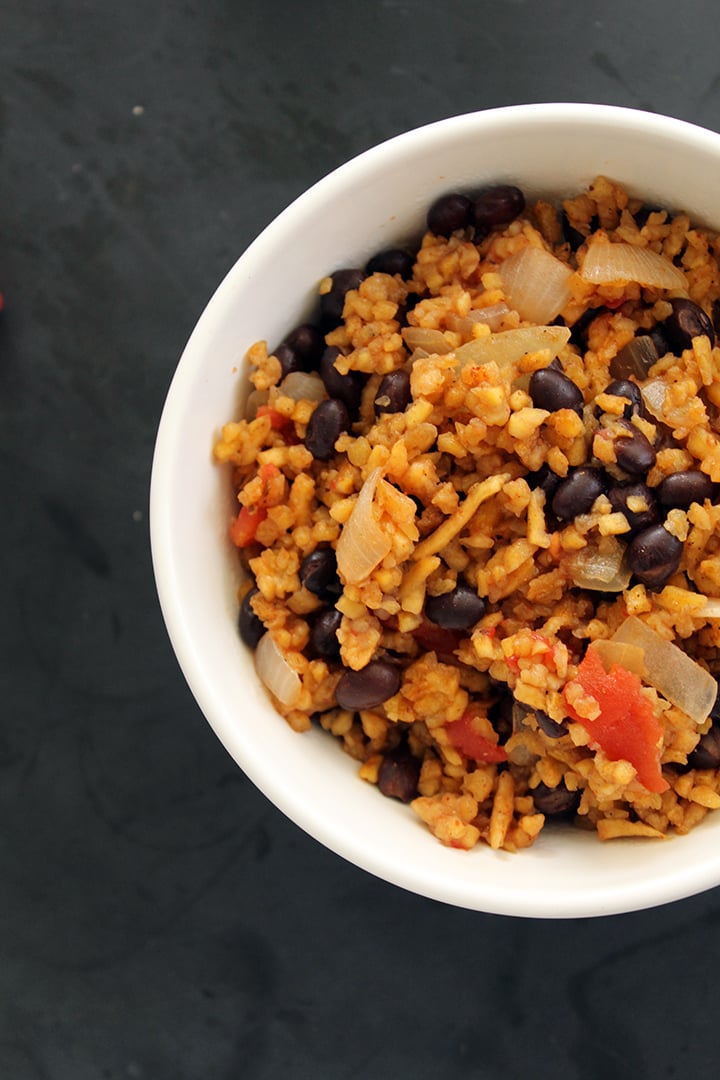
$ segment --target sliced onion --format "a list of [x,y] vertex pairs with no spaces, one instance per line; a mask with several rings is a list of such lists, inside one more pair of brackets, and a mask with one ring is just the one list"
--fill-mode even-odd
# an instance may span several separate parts
[[663,409],[666,392],[666,385],[663,379],[657,378],[649,381],[641,389],[641,393],[645,407],[650,414],[659,421],[663,421]]
[[267,390],[260,391],[254,388],[248,395],[245,405],[245,418],[250,421],[256,417],[258,408],[262,405],[267,404],[269,395]]
[[301,689],[301,680],[296,671],[292,668],[283,654],[278,647],[270,632],[266,631],[258,643],[255,653],[255,662],[258,676],[270,692],[282,703],[287,706],[292,706],[299,696]]
[[538,324],[550,323],[565,306],[570,296],[569,281],[573,274],[572,269],[543,248],[529,246],[504,260],[499,269],[499,274],[510,304],[518,313],[522,319]]
[[714,598],[707,598],[702,606],[693,611],[693,616],[708,619],[720,619],[720,599]]
[[563,326],[537,326],[504,331],[471,341],[459,347],[455,352],[456,359],[460,365],[471,364],[480,365],[494,361],[500,367],[507,367],[517,362],[528,353],[549,349],[554,359],[570,338],[570,329]]
[[600,657],[606,672],[610,671],[613,665],[617,664],[641,678],[645,677],[644,650],[638,646],[607,639],[600,639],[593,642],[590,647],[596,651]]
[[279,389],[282,394],[296,401],[305,400],[319,402],[326,397],[326,389],[319,374],[296,371],[288,374],[280,384]]
[[631,573],[624,560],[625,547],[617,542],[601,552],[594,548],[584,548],[567,557],[566,564],[574,584],[580,588],[604,592],[622,592],[629,584]]
[[[534,753],[521,741],[516,742],[512,736],[508,743],[508,759],[514,765],[521,767],[531,766],[538,759],[538,755]],[[512,721],[513,736],[528,733],[533,734],[534,730],[528,719],[533,710],[514,700],[513,702],[511,717]]]
[[625,243],[612,243],[601,241],[590,245],[580,270],[581,279],[597,284],[606,284],[631,281],[637,282],[642,285],[666,289],[687,289],[687,282],[684,273],[665,257],[648,248],[640,247]]
[[506,302],[502,301],[484,308],[470,310],[467,316],[451,315],[447,317],[447,324],[450,329],[468,336],[472,336],[473,328],[476,324],[486,324],[491,331],[497,331],[501,325],[505,316],[509,313],[510,309]]
[[611,640],[638,646],[644,650],[645,681],[654,687],[663,697],[682,710],[697,724],[703,723],[707,718],[715,702],[719,685],[710,673],[694,661],[679,647],[663,638],[635,616],[630,616],[620,625]]
[[421,348],[413,349],[409,359],[411,364],[412,364],[417,360],[426,358],[432,354]]
[[343,528],[337,544],[336,552],[338,571],[346,583],[355,584],[365,580],[391,549],[391,541],[379,524],[373,512],[373,501],[377,485],[381,475],[381,468],[376,468],[367,478],[363,484],[350,516]]
[[657,361],[659,357],[654,341],[649,335],[643,334],[634,338],[626,345],[620,349],[610,364],[610,374],[616,379],[626,379],[632,376],[644,380],[647,376],[649,370]]
[[525,731],[532,731],[533,729],[528,720],[529,714],[532,710],[513,699],[511,713],[512,727],[513,733]]
[[447,340],[443,332],[437,329],[421,327],[406,327],[402,332],[403,339],[410,350],[421,349],[427,350],[428,354],[444,355],[452,351],[452,346]]

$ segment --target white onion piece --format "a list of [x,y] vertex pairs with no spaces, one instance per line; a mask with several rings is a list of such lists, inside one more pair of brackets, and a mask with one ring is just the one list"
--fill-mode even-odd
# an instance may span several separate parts
[[693,611],[693,615],[701,618],[712,619],[720,619],[720,599],[714,598],[707,598],[702,606]]
[[499,274],[510,304],[518,313],[522,319],[538,324],[550,323],[566,305],[570,295],[569,281],[573,274],[572,269],[543,248],[528,246],[505,260],[499,267]]
[[305,400],[318,402],[327,397],[325,387],[319,374],[296,371],[288,374],[280,384],[279,389],[282,394],[296,401]]
[[448,327],[452,330],[470,337],[473,332],[473,327],[477,324],[486,324],[492,332],[499,330],[505,316],[509,313],[510,309],[504,300],[485,308],[473,309],[465,316],[461,316],[454,314],[449,315],[446,320]]
[[245,405],[245,419],[250,420],[255,419],[259,406],[267,404],[269,395],[267,390],[261,391],[254,388],[248,395]]
[[381,528],[373,512],[373,501],[377,485],[381,475],[381,468],[376,468],[366,479],[361,489],[350,516],[343,528],[336,547],[336,554],[338,570],[344,581],[350,584],[356,584],[366,579],[375,568],[389,552],[392,545],[390,539]]
[[452,351],[452,345],[448,343],[442,331],[437,329],[421,327],[406,327],[402,332],[403,339],[408,348],[412,351],[419,348],[427,350],[428,354],[443,355]]
[[594,284],[606,284],[630,281],[637,282],[642,285],[666,289],[678,289],[687,290],[687,283],[684,273],[665,257],[648,248],[639,247],[625,243],[596,242],[590,245],[580,270],[581,278]]
[[641,678],[645,677],[644,650],[638,646],[607,639],[600,639],[593,642],[589,647],[597,652],[601,659],[606,672],[610,671],[613,665],[617,664]]
[[527,353],[550,349],[552,359],[557,355],[570,338],[570,329],[563,326],[537,326],[504,331],[471,341],[459,347],[454,353],[459,365],[471,364],[480,365],[494,361],[501,368],[509,366],[517,362]]
[[[532,765],[538,759],[538,755],[533,753],[521,742],[516,745],[511,737],[508,759],[516,766],[525,767]],[[532,733],[534,729],[528,719],[530,713],[528,709],[515,700],[511,712],[513,735],[528,732]]]
[[510,310],[508,305],[503,300],[487,307],[478,309],[472,309],[467,315],[468,321],[487,324],[493,332],[500,326],[503,318]]
[[413,363],[417,360],[426,358],[431,355],[428,351],[422,348],[415,348],[412,352],[410,358],[410,362]]
[[631,573],[624,561],[624,547],[618,543],[609,550],[600,552],[592,548],[584,548],[567,557],[566,565],[570,572],[573,582],[577,587],[601,592],[622,592],[629,584]]
[[658,378],[649,380],[641,389],[642,398],[648,412],[656,419],[662,421],[663,417],[663,409],[666,392],[666,385],[663,379]]
[[644,650],[645,680],[670,702],[685,712],[695,723],[700,724],[706,720],[715,702],[719,685],[710,673],[694,661],[679,647],[663,638],[635,616],[629,616],[613,635],[611,640],[638,646]]
[[296,702],[301,690],[301,681],[299,675],[290,665],[278,647],[270,632],[266,631],[258,643],[255,653],[255,663],[258,676],[270,692],[284,705],[291,706]]

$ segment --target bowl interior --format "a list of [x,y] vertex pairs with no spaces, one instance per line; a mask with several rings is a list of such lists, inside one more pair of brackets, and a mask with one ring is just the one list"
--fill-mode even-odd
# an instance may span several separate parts
[[304,194],[268,227],[234,265],[203,313],[178,364],[162,417],[154,456],[151,497],[151,535],[156,582],[164,617],[179,663],[201,709],[231,755],[250,778],[291,819],[331,849],[374,874],[420,894],[481,911],[543,917],[593,916],[652,906],[695,893],[720,882],[720,815],[712,815],[689,836],[661,841],[623,841],[602,845],[593,835],[569,828],[546,830],[534,848],[515,856],[480,847],[467,854],[441,847],[407,807],[384,798],[356,777],[357,766],[321,731],[297,736],[274,711],[256,678],[251,655],[241,645],[236,630],[238,569],[226,536],[230,504],[227,473],[212,463],[211,450],[221,424],[235,417],[244,389],[244,352],[252,342],[264,338],[272,348],[311,308],[320,278],[340,267],[361,264],[377,250],[420,235],[429,203],[442,192],[505,181],[518,183],[530,197],[554,198],[580,190],[602,172],[653,203],[691,212],[693,220],[720,226],[720,192],[713,180],[720,166],[720,136],[681,122],[632,110],[586,105],[516,106],[458,117],[400,136],[350,161]]

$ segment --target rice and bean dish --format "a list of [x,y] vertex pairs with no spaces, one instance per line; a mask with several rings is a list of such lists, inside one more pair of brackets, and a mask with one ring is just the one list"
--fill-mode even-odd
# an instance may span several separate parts
[[480,842],[512,852],[531,845],[550,822],[567,819],[606,838],[684,834],[720,805],[720,424],[720,352],[713,327],[720,315],[720,237],[675,209],[651,206],[601,175],[586,190],[557,202],[527,202],[521,189],[507,184],[443,196],[428,208],[427,229],[417,246],[379,251],[365,266],[336,269],[318,284],[317,312],[279,343],[255,342],[248,351],[252,390],[243,417],[223,426],[214,457],[229,466],[238,505],[229,529],[248,577],[239,599],[239,630],[277,710],[298,733],[319,724],[357,761],[360,778],[409,806],[443,844],[468,850]]

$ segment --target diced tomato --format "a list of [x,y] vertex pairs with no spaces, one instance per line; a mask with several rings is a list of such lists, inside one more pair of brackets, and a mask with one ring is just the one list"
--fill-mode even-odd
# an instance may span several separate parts
[[293,421],[268,405],[262,405],[257,408],[256,417],[267,416],[270,418],[271,428],[278,432],[283,442],[287,445],[297,444],[301,441],[296,434]]
[[261,507],[253,511],[243,506],[231,524],[229,532],[231,541],[238,547],[245,547],[254,541],[258,526],[267,516],[267,510]]
[[463,637],[462,632],[443,628],[424,618],[422,622],[413,632],[414,638],[423,649],[441,654],[452,653],[459,645]]
[[452,745],[467,757],[477,762],[490,763],[497,763],[507,760],[507,753],[505,749],[482,734],[475,728],[475,711],[469,707],[460,718],[447,724],[446,729]]
[[290,419],[268,405],[261,405],[257,407],[256,417],[268,416],[270,420],[271,426],[274,430],[279,430],[293,423]]
[[577,681],[584,692],[596,700],[600,709],[599,717],[591,720],[579,715],[565,697],[565,702],[569,715],[588,731],[595,746],[601,748],[611,760],[627,760],[636,769],[638,780],[649,791],[659,793],[665,791],[669,785],[662,776],[660,764],[660,748],[663,731],[650,702],[643,693],[640,679],[617,663],[612,666],[610,673],[606,672],[599,653],[590,646],[578,668]]

